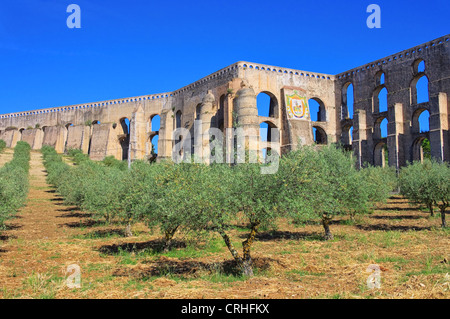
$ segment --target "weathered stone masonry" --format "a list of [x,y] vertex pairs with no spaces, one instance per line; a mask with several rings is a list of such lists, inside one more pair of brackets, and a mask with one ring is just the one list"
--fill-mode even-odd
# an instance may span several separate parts
[[[96,161],[111,155],[119,159],[144,159],[152,156],[152,138],[158,134],[158,158],[171,157],[175,140],[172,132],[178,127],[186,128],[193,133],[194,120],[201,118],[205,134],[209,127],[216,127],[222,130],[233,127],[234,119],[242,128],[252,128],[259,132],[259,125],[264,122],[270,127],[279,129],[281,152],[295,149],[299,143],[314,144],[313,127],[316,131],[316,142],[325,143],[338,142],[352,149],[359,165],[366,162],[375,165],[384,165],[384,151],[388,149],[388,164],[398,168],[413,160],[420,160],[422,156],[421,143],[427,137],[431,145],[431,155],[436,159],[450,161],[450,135],[449,131],[450,97],[450,34],[440,38],[337,75],[322,74],[247,62],[237,62],[176,91],[150,95],[0,115],[0,136],[11,148],[20,140],[26,141],[35,149],[39,149],[44,145],[51,145],[61,153],[73,148],[81,149]],[[302,97],[316,100],[320,104],[319,120],[312,122],[308,116],[293,118],[289,116],[286,106]],[[258,116],[257,95],[264,92],[271,97],[269,117]],[[424,76],[428,81],[428,102],[417,103],[416,83]],[[418,117],[424,110],[430,113],[430,131],[425,133],[418,130]],[[378,93],[383,89],[387,90],[387,110],[379,110]],[[353,114],[349,114],[349,98],[346,92],[350,84],[354,86]],[[381,136],[379,125],[384,118],[388,120],[387,137]],[[160,115],[160,129],[155,131],[151,126],[152,118]],[[418,66],[422,60],[425,64],[424,70]],[[129,129],[125,123],[125,119],[129,120]],[[352,139],[349,131],[353,126]]]

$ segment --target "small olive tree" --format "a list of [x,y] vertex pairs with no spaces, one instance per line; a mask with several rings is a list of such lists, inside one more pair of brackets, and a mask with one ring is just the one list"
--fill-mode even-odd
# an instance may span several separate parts
[[392,192],[398,188],[398,180],[396,174],[395,168],[391,167],[369,166],[360,170],[363,180],[368,184],[367,187],[369,187],[369,199],[374,206],[380,203],[385,203],[389,197],[391,192]]
[[448,163],[440,163],[433,160],[425,159],[423,163],[419,162],[415,162],[401,170],[400,179],[400,185],[401,193],[413,202],[420,203],[426,205],[430,211],[431,215],[433,215],[433,207],[436,206],[440,209],[442,223],[442,227],[446,227],[446,210],[450,204],[450,169]]
[[425,205],[429,211],[431,216],[434,216],[435,195],[433,189],[434,183],[431,177],[431,172],[433,164],[431,160],[425,159],[423,163],[419,162],[415,162],[401,169],[399,179],[400,193],[413,202],[419,204]]
[[364,179],[361,173],[356,170],[354,163],[349,154],[333,145],[320,147],[312,146],[305,146],[296,151],[290,153],[283,157],[280,166],[283,184],[280,194],[279,206],[290,216],[295,219],[302,219],[319,217],[324,229],[324,238],[331,241],[333,237],[330,228],[330,224],[333,218],[338,215],[352,215],[366,213],[370,205],[370,186]]
[[[192,219],[196,225],[202,228],[207,225],[221,236],[240,270],[244,276],[253,276],[253,271],[251,253],[251,249],[256,237],[258,230],[261,226],[272,226],[278,216],[276,200],[280,182],[277,174],[261,174],[261,164],[244,163],[231,166],[224,164],[215,164],[208,167],[203,167],[199,185],[200,196],[198,203],[198,215]],[[228,232],[230,224],[239,220],[247,223],[250,229],[245,239],[242,243],[242,256],[232,242]]]

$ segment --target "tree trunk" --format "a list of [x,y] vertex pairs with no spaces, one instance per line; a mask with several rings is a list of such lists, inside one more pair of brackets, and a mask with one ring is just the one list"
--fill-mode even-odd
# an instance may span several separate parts
[[232,243],[228,235],[221,226],[217,230],[221,236],[223,238],[226,245],[238,266],[241,270],[243,275],[246,276],[252,276],[253,272],[250,264],[249,264],[240,257],[238,252]]
[[427,205],[430,212],[430,216],[433,217],[434,215],[433,205],[434,204],[430,203]]
[[134,236],[133,235],[131,229],[131,218],[128,222],[128,223],[125,229],[125,236],[130,237]]
[[175,226],[177,227],[172,227],[165,230],[163,252],[168,252],[170,247],[170,245],[175,233],[177,230],[179,226]]
[[440,210],[441,212],[441,214],[442,228],[446,228],[447,227],[446,224],[446,218],[445,213],[446,207],[444,206],[442,206]]
[[324,239],[328,241],[328,240],[332,240],[334,239],[333,235],[330,230],[329,225],[331,218],[326,217],[328,216],[323,216],[322,219],[322,224],[324,228],[325,233],[324,238]]
[[260,224],[261,223],[252,223],[251,226],[251,230],[247,238],[243,243],[243,260],[244,262],[243,266],[244,266],[243,272],[245,276],[253,276],[252,261],[250,253],[251,249],[251,245],[252,245],[256,236],[258,228]]

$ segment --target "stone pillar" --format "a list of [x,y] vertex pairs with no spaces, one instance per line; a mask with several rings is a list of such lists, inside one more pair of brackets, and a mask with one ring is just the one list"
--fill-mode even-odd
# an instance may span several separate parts
[[250,161],[256,161],[256,157],[258,152],[259,128],[259,123],[257,105],[256,95],[253,88],[249,87],[248,84],[243,81],[241,84],[241,88],[236,94],[234,109],[237,111],[237,125],[236,132],[238,132],[237,147],[239,161],[244,161],[246,157],[242,158],[246,151],[248,151],[250,156]]
[[[196,136],[195,140],[196,146],[200,146],[200,148],[196,148],[195,153],[196,156],[200,156],[205,163],[210,163],[211,155],[210,142],[210,138],[213,136],[212,131],[209,130],[212,128],[217,128],[217,122],[215,116],[217,110],[215,108],[215,98],[210,89],[202,100],[200,111],[201,131],[202,132],[198,132],[200,136]],[[201,142],[196,140],[201,136]],[[198,152],[199,149],[202,152]]]
[[352,146],[354,154],[357,160],[357,167],[359,168],[363,167],[366,162],[373,164],[373,150],[369,149],[368,140],[369,134],[369,130],[367,126],[367,115],[365,110],[359,109],[356,110],[353,122],[354,122],[353,133],[353,141]]
[[24,141],[28,143],[31,147],[31,149],[36,150],[38,150],[42,148],[42,146],[44,135],[43,131],[40,129],[27,129],[22,132],[22,141]]
[[145,116],[144,111],[141,104],[139,104],[138,108],[132,113],[132,117],[130,123],[130,139],[129,158],[131,161],[144,159],[146,154],[146,142],[147,138],[146,129],[147,124],[145,120]]
[[65,152],[65,148],[67,136],[67,131],[65,127],[59,126],[52,126],[44,128],[43,136],[43,141],[42,145],[47,145],[52,147],[55,148],[56,152],[59,153],[63,153]]
[[157,162],[166,159],[171,159],[172,155],[173,141],[172,136],[174,128],[173,126],[174,122],[174,114],[172,110],[168,109],[163,109],[160,116],[161,121],[160,123],[160,127],[158,145],[158,153]]
[[0,139],[5,141],[6,145],[6,147],[10,148],[14,148],[16,146],[17,142],[21,140],[21,133],[16,129],[7,129],[9,130],[2,131],[0,135]]
[[436,111],[430,114],[430,136],[431,156],[440,161],[450,161],[449,137],[449,133],[448,102],[447,94],[442,92],[437,96],[431,98],[430,103],[436,105],[437,103],[437,107],[430,107],[431,111],[436,110]]
[[68,129],[66,147],[65,151],[68,151],[70,149],[80,149],[83,153],[87,154],[89,152],[90,132],[91,130],[89,126],[79,125],[75,126],[69,126]]
[[94,124],[92,127],[92,132],[90,152],[90,158],[93,160],[97,160],[101,161],[107,156],[113,156],[117,159],[122,160],[121,155],[121,148],[120,144],[117,139],[117,134],[110,123]]
[[389,161],[389,165],[396,167],[397,171],[401,167],[406,165],[407,155],[404,149],[404,143],[403,139],[404,135],[404,112],[402,103],[396,103],[393,107],[391,112],[392,116],[388,123],[388,141]]

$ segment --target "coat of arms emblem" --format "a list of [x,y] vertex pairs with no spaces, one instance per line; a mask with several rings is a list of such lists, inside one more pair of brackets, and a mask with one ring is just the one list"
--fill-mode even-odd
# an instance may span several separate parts
[[306,98],[307,97],[300,96],[297,91],[293,91],[295,92],[291,95],[286,94],[286,104],[287,114],[289,119],[303,119],[307,120],[309,117],[309,111],[308,102]]

